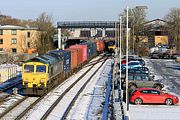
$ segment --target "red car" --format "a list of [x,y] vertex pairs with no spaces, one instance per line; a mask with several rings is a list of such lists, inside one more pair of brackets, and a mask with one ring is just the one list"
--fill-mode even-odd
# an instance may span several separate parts
[[126,64],[126,59],[123,59],[121,62],[121,64]]
[[178,104],[179,100],[178,97],[167,93],[165,93],[154,88],[139,88],[135,89],[135,90],[131,92],[130,97],[130,102],[135,104],[138,105],[142,104],[143,103],[156,103],[160,104],[173,105]]

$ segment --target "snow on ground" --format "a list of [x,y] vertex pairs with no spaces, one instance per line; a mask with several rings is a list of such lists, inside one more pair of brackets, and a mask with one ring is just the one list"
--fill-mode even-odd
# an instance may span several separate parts
[[[130,120],[180,120],[180,104],[172,106],[160,105],[136,105],[130,104]],[[161,80],[165,86],[163,90],[169,92],[167,93],[173,94],[179,97],[180,100],[180,95],[178,90],[179,89],[175,87],[175,83],[173,82],[177,82],[177,84],[180,80],[179,78],[180,76],[180,70],[177,70],[180,68],[180,64],[176,63],[172,60],[152,60],[156,63],[154,66],[152,62],[151,60],[147,59],[146,58],[146,62],[150,70],[155,76],[155,80]],[[174,80],[170,81],[170,78],[173,74],[173,79]],[[174,66],[176,66],[176,68],[174,69],[168,69]],[[155,65],[159,65],[157,66],[155,66]],[[155,68],[156,67],[158,68]]]
[[[88,72],[74,87],[73,85],[73,89],[72,87],[69,92],[64,95],[62,99],[50,114],[47,118],[47,120],[52,120],[53,118],[53,120],[57,119],[57,120],[62,118],[63,115],[65,111],[68,107],[70,103],[80,89],[85,83],[94,72],[95,71],[99,68],[102,63],[103,62],[100,62],[94,66],[91,70],[91,71]],[[85,109],[85,106],[82,105],[81,109],[83,109],[81,110]],[[80,114],[79,116],[81,116]],[[76,111],[77,113],[77,110]]]
[[23,99],[23,96],[17,95],[18,96],[12,95],[9,97],[7,97],[4,101],[6,102],[2,102],[4,103],[0,105],[0,114],[2,114],[4,112],[10,107],[16,104],[19,100]]
[[174,106],[158,105],[130,105],[130,120],[180,120],[180,108],[179,104],[178,106]]
[[22,102],[16,107],[6,114],[2,119],[5,120],[15,120],[18,116],[20,114],[25,110],[26,110],[27,106],[28,107],[38,99],[38,97],[29,97],[24,101]]
[[108,79],[108,75],[111,69],[111,60],[109,59],[101,68],[88,84],[82,93],[81,93],[72,109],[69,114],[67,118],[67,119],[76,120],[82,120],[86,119],[87,120],[92,119],[90,120],[95,119],[93,120],[99,119],[101,118],[103,106],[102,104],[104,101],[104,94],[105,84]]

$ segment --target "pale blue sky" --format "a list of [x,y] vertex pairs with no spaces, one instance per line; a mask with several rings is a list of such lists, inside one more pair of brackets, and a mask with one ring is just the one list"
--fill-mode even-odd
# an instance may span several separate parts
[[117,20],[118,18],[118,14],[123,12],[123,9],[127,6],[132,7],[145,5],[148,6],[148,10],[145,10],[148,12],[147,17],[150,20],[158,18],[163,18],[165,14],[169,11],[169,9],[174,7],[179,8],[180,6],[180,0],[0,0],[0,9],[1,13],[12,16],[12,17],[24,19],[34,19],[40,14],[43,12],[47,12],[48,14],[52,14],[54,19],[54,22],[58,21],[62,21],[66,20],[70,21],[89,20]]

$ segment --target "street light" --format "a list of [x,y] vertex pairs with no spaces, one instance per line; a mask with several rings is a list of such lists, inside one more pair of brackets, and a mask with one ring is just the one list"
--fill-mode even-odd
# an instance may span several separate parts
[[[120,15],[119,18],[120,22],[119,20],[120,24],[120,49],[119,56],[120,68],[120,72],[119,70],[120,74],[120,91],[121,89],[121,83],[122,85],[121,80],[122,75],[121,72],[121,61],[122,55],[121,57],[122,53],[122,15]],[[121,92],[122,94],[122,91]]]
[[[128,36],[129,32],[128,28],[129,26],[128,22],[129,22],[128,10],[129,10],[127,5],[126,21],[126,107],[125,120],[129,120],[129,100],[128,85]],[[147,6],[136,6],[136,8],[145,9],[146,8],[147,10]]]
[[141,9],[148,9],[148,7],[146,6],[136,6],[136,8]]
[[129,97],[128,92],[128,8],[127,6],[126,20],[127,24],[126,22],[126,31],[127,29],[126,34],[126,111],[125,120],[129,120],[129,104],[128,95]]

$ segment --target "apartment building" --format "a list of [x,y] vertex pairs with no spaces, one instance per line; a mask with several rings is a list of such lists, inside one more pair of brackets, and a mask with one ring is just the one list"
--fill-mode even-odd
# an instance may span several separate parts
[[10,53],[21,53],[26,52],[30,49],[36,49],[36,42],[38,38],[39,31],[37,27],[21,26],[7,25],[3,25],[5,26],[0,26],[0,51],[2,51]]

